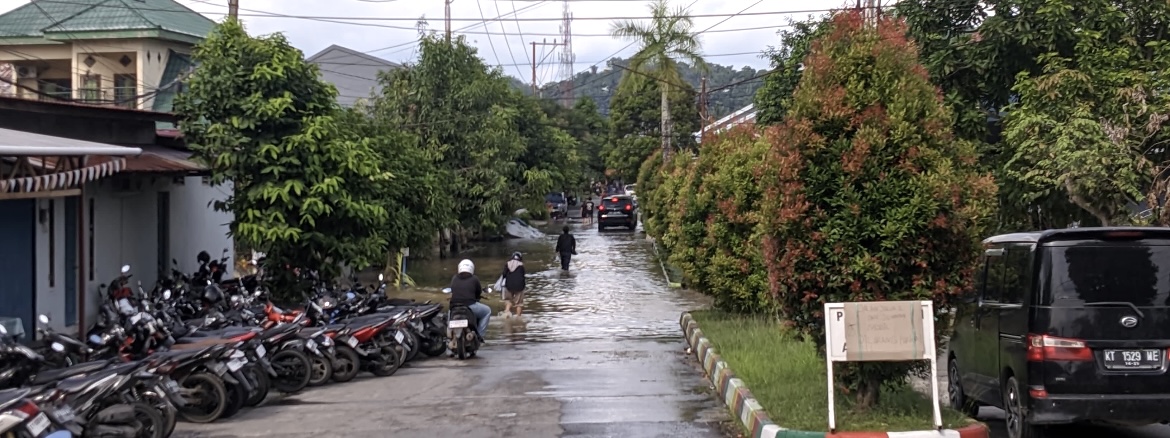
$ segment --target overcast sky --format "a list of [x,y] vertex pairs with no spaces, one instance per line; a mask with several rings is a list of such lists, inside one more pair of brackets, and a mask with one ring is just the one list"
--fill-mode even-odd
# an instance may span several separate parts
[[[293,44],[309,56],[333,44],[339,45],[396,62],[411,62],[417,55],[413,41],[417,39],[416,21],[424,16],[431,30],[443,31],[444,0],[240,0],[240,15],[251,34],[283,32]],[[532,41],[559,41],[563,1],[516,0],[454,0],[452,4],[453,30],[468,27],[466,37],[478,48],[479,54],[488,64],[501,65],[507,74],[531,81]],[[703,51],[710,63],[767,68],[767,62],[759,57],[759,52],[780,41],[776,34],[787,22],[786,17],[804,19],[809,13],[776,14],[782,11],[818,11],[842,6],[843,0],[670,0],[673,6],[691,5],[696,30],[713,29],[702,35]],[[607,36],[614,17],[648,17],[648,0],[569,0],[568,5],[575,20],[571,23],[575,71],[583,71],[595,64],[604,69],[606,59],[612,55],[629,56],[637,47],[620,50],[630,43]],[[227,0],[178,0],[183,4],[218,22],[226,15]],[[549,49],[537,46],[537,59],[545,59],[538,71],[538,82],[555,81],[560,68],[556,63],[559,52],[548,53]],[[26,4],[29,0],[0,0],[0,11],[7,11]],[[504,20],[491,21],[503,14]]]

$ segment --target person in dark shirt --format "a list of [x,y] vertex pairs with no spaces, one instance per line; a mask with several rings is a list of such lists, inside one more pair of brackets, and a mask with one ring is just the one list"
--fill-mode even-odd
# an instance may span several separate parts
[[515,308],[515,312],[514,316],[520,317],[522,312],[524,291],[526,287],[525,270],[521,252],[514,252],[510,260],[507,262],[502,274],[504,279],[505,299],[505,305],[504,316],[507,317],[513,316],[512,309]]
[[562,270],[568,271],[571,258],[572,255],[577,255],[575,237],[570,234],[570,230],[568,226],[563,226],[563,233],[558,239],[555,249],[559,256],[561,264]]
[[478,278],[474,274],[474,263],[470,260],[464,259],[458,265],[458,273],[453,277],[449,286],[451,290],[450,307],[464,306],[469,308],[477,319],[477,332],[482,341],[485,337],[491,312],[490,307],[479,302],[482,297],[483,288]]

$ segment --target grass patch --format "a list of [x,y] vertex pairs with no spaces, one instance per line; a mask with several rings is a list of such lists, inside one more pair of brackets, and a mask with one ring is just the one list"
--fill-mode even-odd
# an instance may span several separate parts
[[[712,310],[691,312],[694,318],[717,352],[739,378],[743,380],[774,423],[786,428],[810,431],[827,431],[826,369],[824,359],[817,355],[815,344],[802,341],[778,323],[760,318],[739,316]],[[839,431],[904,431],[933,429],[933,418],[931,401],[908,384],[895,390],[883,390],[879,405],[865,411],[855,409],[852,397],[839,392],[836,396],[837,427]],[[960,427],[968,423],[962,414],[943,405],[942,410],[944,426],[948,428]]]

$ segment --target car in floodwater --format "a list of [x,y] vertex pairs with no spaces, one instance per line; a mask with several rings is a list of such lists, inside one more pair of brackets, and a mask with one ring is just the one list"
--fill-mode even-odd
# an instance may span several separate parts
[[546,207],[550,217],[555,219],[567,217],[568,207],[568,202],[565,193],[561,192],[554,192],[546,194]]
[[1075,423],[1106,423],[1129,426],[1170,421],[1170,375],[1166,356],[1170,347],[1170,228],[1104,227],[1063,229],[1001,235],[985,239],[973,286],[960,298],[948,344],[947,359],[949,404],[970,416],[982,405],[1004,408],[1006,428],[1011,438],[1038,438],[1046,425]]
[[610,195],[602,199],[598,209],[598,218],[597,222],[599,231],[609,227],[620,226],[626,227],[630,230],[635,230],[638,222],[638,210],[636,201],[630,195]]

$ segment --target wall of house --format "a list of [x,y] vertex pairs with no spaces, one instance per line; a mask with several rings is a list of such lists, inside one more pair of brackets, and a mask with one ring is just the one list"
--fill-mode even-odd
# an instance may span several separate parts
[[[230,187],[213,187],[203,184],[201,177],[179,177],[124,174],[87,184],[81,206],[86,216],[82,226],[86,231],[82,236],[83,253],[79,259],[85,272],[82,288],[85,296],[79,297],[78,309],[81,327],[87,327],[93,321],[104,292],[102,286],[118,276],[122,265],[131,265],[131,287],[137,287],[138,280],[148,292],[158,280],[159,260],[159,192],[169,192],[169,234],[170,256],[162,262],[169,266],[169,257],[177,258],[181,270],[192,272],[197,267],[196,254],[203,249],[218,258],[223,248],[229,248],[229,256],[234,256],[231,250],[234,246],[227,234],[232,215],[213,211],[207,204],[213,200],[223,198]],[[76,271],[65,266],[65,233],[64,199],[40,200],[38,206],[47,210],[50,202],[54,203],[55,250],[51,252],[56,259],[50,283],[49,220],[37,225],[37,251],[36,278],[37,288],[37,312],[49,315],[55,328],[61,330],[76,330],[78,325],[68,325],[65,319],[65,275],[75,275]],[[91,200],[93,204],[92,225],[93,229],[92,252],[89,236]]]
[[[166,85],[160,83],[169,58],[169,50],[173,50],[179,53],[190,54],[192,46],[184,44],[160,40],[144,40],[142,44],[140,55],[142,62],[138,63],[140,82],[140,88],[139,94],[145,95],[161,86]],[[144,97],[142,101],[142,108],[147,109],[153,108],[153,95]]]

